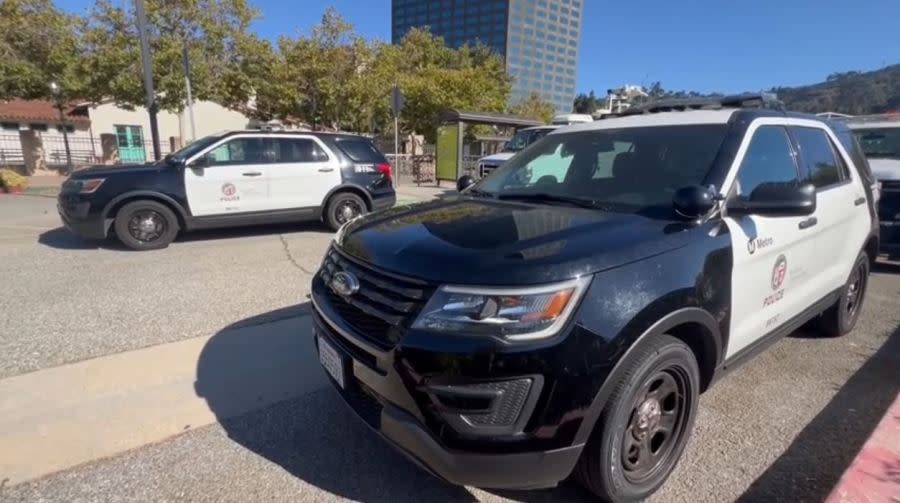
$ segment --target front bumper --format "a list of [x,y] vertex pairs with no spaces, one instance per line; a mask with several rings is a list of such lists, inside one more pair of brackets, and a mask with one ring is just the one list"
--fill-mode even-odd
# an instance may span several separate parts
[[[335,384],[342,397],[360,418],[395,448],[425,470],[450,483],[490,488],[525,489],[553,487],[570,474],[579,458],[584,444],[570,445],[556,448],[498,452],[450,448],[434,435],[414,397],[408,390],[408,384],[398,370],[399,364],[395,364],[393,351],[384,351],[353,335],[331,309],[326,298],[317,297],[315,286],[312,294],[314,327],[317,346],[320,337],[339,352],[344,361],[345,375],[343,389]],[[480,445],[491,445],[489,438]]]
[[57,205],[58,213],[63,224],[68,230],[84,238],[100,240],[106,239],[109,226],[102,216],[92,208],[91,202],[76,194],[61,193],[58,198]]

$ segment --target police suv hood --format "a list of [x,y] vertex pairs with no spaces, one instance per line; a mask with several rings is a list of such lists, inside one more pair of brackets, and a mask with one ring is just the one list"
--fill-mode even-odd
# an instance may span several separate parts
[[160,170],[166,166],[162,163],[131,164],[109,165],[97,165],[76,171],[70,178],[77,179],[91,178],[127,174],[146,173]]
[[558,281],[619,266],[684,246],[693,234],[682,224],[667,220],[658,220],[636,215],[570,207],[532,204],[462,196],[452,196],[444,199],[403,207],[397,207],[352,221],[336,236],[336,245],[346,254],[381,270],[440,283],[495,285],[522,285]]
[[870,158],[868,160],[871,170],[876,179],[880,181],[893,180],[900,180],[900,158]]
[[515,152],[501,152],[499,153],[483,157],[479,159],[479,162],[485,162],[495,164],[501,164],[515,155]]

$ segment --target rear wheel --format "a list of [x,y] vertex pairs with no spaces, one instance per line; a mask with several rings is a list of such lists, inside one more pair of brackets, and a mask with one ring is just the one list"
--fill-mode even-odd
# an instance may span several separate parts
[[179,230],[178,222],[174,213],[166,206],[155,201],[144,200],[128,203],[118,211],[114,224],[115,235],[127,247],[136,250],[148,250],[165,248],[173,241]]
[[326,206],[324,218],[326,223],[331,229],[335,231],[345,223],[367,213],[367,207],[363,199],[356,194],[349,192],[340,192],[332,196]]
[[836,303],[818,318],[819,331],[829,337],[837,337],[845,335],[853,330],[859,317],[865,296],[870,268],[870,260],[867,253],[861,252],[856,261]]
[[665,481],[676,465],[691,434],[697,410],[700,381],[698,364],[690,348],[674,337],[662,335],[637,350],[625,364],[626,370],[621,380],[617,383],[608,403],[598,422],[575,471],[576,478],[590,491],[607,501],[618,502],[640,501],[655,492]]

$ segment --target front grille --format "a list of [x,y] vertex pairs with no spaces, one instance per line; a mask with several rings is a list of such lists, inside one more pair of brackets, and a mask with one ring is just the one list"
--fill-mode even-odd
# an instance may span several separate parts
[[[327,289],[327,297],[330,304],[343,320],[352,327],[362,337],[383,349],[390,349],[397,343],[418,314],[433,291],[433,287],[422,281],[403,278],[377,271],[347,258],[331,247],[328,252],[319,273]],[[358,279],[360,286],[359,290],[353,296],[343,297],[333,292],[328,286],[333,275],[339,271],[350,273]]]
[[480,167],[480,177],[484,178],[485,177],[492,173],[495,169],[499,167],[499,165],[489,164],[482,163]]

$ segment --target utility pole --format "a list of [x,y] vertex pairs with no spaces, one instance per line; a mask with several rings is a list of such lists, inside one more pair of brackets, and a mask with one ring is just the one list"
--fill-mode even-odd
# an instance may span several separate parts
[[59,113],[59,118],[62,128],[66,160],[66,174],[70,176],[73,172],[73,166],[70,147],[68,139],[68,125],[66,120],[64,111],[65,103],[65,99],[61,87],[55,82],[51,82],[50,87],[51,93],[54,97],[55,103]]
[[190,129],[190,135],[191,133],[190,142],[196,139],[195,123],[194,119],[192,93],[192,87],[190,77],[190,66],[188,52],[187,40],[185,38],[183,48],[183,65],[185,78],[187,105],[187,109],[189,117]]
[[157,119],[157,105],[153,86],[152,65],[146,22],[146,15],[144,7],[144,0],[135,0],[135,6],[137,25],[140,39],[144,86],[146,95],[146,105],[149,115],[154,160],[158,161],[160,158],[160,143]]
[[405,104],[405,98],[397,84],[395,84],[391,90],[390,101],[390,106],[392,114],[394,118],[394,149],[396,168],[395,184],[399,184],[400,178],[400,164],[399,143],[399,117]]

